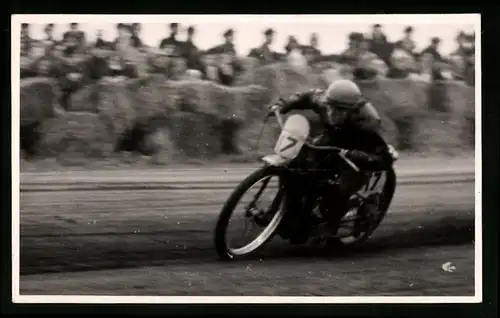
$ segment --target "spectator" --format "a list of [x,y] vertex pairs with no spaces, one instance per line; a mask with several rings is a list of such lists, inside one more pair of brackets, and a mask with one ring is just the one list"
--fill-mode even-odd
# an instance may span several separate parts
[[97,30],[96,41],[93,48],[90,48],[90,56],[87,61],[86,66],[88,69],[85,75],[94,82],[104,77],[111,76],[112,71],[109,64],[111,54],[116,54],[112,50],[114,45],[108,41],[104,40],[102,30]]
[[[79,29],[79,23],[70,23],[70,30],[64,33],[61,45],[57,45],[57,49],[54,50],[54,54],[61,64],[60,76],[66,76],[64,81],[78,81],[82,73],[82,63],[86,58],[85,54],[86,44],[86,37],[84,32]],[[71,84],[69,87],[73,87]]]
[[106,53],[106,47],[105,43],[101,48],[100,44],[96,43],[96,48],[93,49],[91,55],[86,62],[85,67],[86,70],[85,75],[88,78],[93,81],[96,81],[106,76],[112,76],[112,71],[108,63],[108,57]]
[[117,34],[118,34],[113,44],[113,50],[120,52],[132,46],[132,33],[131,26],[123,23],[118,23],[117,26]]
[[358,32],[354,32],[350,34],[349,33],[348,43],[348,47],[345,51],[341,53],[339,61],[340,63],[345,64],[352,66],[356,65],[358,61],[359,48],[360,44],[363,40],[363,34],[362,34]]
[[[118,24],[118,35],[113,47],[117,53],[107,60],[107,48],[112,46],[102,38],[102,31],[98,31],[95,45],[90,56],[84,55],[85,35],[76,23],[71,23],[69,31],[65,33],[61,44],[53,38],[54,24],[46,24],[44,38],[40,41],[33,40],[30,36],[30,24],[21,24],[21,77],[41,75],[54,77],[60,80],[61,90],[65,96],[90,80],[97,80],[107,75],[134,77],[143,72],[145,55],[138,50],[143,44],[140,38],[141,24]],[[420,63],[416,63],[415,44],[413,37],[413,27],[409,26],[404,29],[405,36],[392,47],[387,41],[380,25],[375,25],[370,36],[365,38],[361,33],[350,33],[348,47],[340,57],[332,56],[332,60],[344,63],[340,68],[336,65],[330,67],[331,71],[329,77],[343,77],[355,67],[356,79],[369,79],[378,74],[385,74],[387,67],[384,61],[388,52],[390,69],[388,76],[396,78],[411,77],[422,69],[428,78],[440,79],[447,78],[445,67],[446,63],[439,53],[439,39],[434,38],[431,45],[421,52]],[[177,40],[178,23],[171,23],[171,35],[161,41],[159,52],[151,65],[153,73],[161,73],[172,79],[183,79],[185,74],[190,73],[192,78],[200,77],[198,72],[187,72],[185,68],[202,72],[205,79],[210,79],[225,85],[232,85],[241,68],[233,42],[235,32],[231,29],[224,31],[224,42],[201,54],[194,42],[196,31],[191,25],[187,30],[187,38],[184,43]],[[474,76],[474,35],[468,35],[461,32],[457,38],[458,49],[451,55],[454,79],[463,80],[473,84]],[[304,59],[318,67],[321,53],[318,47],[318,34],[312,33],[309,45],[300,46],[295,37],[291,36],[285,49],[288,62],[294,66],[303,67]],[[260,46],[251,50],[248,60],[253,63],[271,63],[286,57],[272,51],[271,46],[274,39],[275,30],[269,29],[264,32],[265,42]],[[45,54],[42,58],[37,58],[37,53]],[[205,66],[201,61],[202,57],[208,62]]]
[[232,54],[220,53],[220,48],[218,49],[215,47],[203,53],[203,68],[201,71],[203,75],[203,79],[213,81],[221,84],[227,86],[231,86],[233,83],[236,76],[236,70],[234,66],[234,57]]
[[440,62],[444,60],[443,59],[441,55],[438,51],[440,43],[441,43],[441,39],[434,36],[431,40],[431,44],[421,52],[421,56],[428,54],[435,60]]
[[22,23],[21,28],[21,56],[26,56],[26,57],[30,55],[33,44],[33,40],[30,35],[30,25],[27,23]]
[[120,57],[120,59],[114,59],[111,64],[112,68],[119,69],[118,64],[121,68],[125,65],[121,63],[126,63],[134,60],[134,55],[136,55],[133,49],[132,26],[128,24],[119,23],[117,26],[118,33],[118,37],[114,40],[114,50]]
[[218,69],[218,80],[220,84],[227,86],[232,86],[234,82],[236,75],[236,71],[234,67],[233,66],[233,61],[234,57],[232,55],[228,54],[222,54],[218,56],[220,59],[217,67]]
[[43,41],[44,45],[49,46],[47,47],[52,47],[56,42],[53,35],[54,29],[54,24],[52,23],[48,23],[44,28],[45,38]]
[[300,47],[297,39],[293,36],[289,36],[288,39],[288,41],[285,47],[285,51],[287,55],[292,51],[299,48]]
[[118,36],[115,40],[114,45],[114,50],[116,54],[110,61],[110,67],[116,73],[120,74],[120,76],[134,77],[138,77],[140,72],[144,68],[145,62],[145,58],[133,45],[133,35],[132,26],[128,24],[120,24],[117,25],[118,31]]
[[84,84],[82,80],[85,69],[84,56],[75,50],[74,42],[70,42],[68,43],[62,43],[56,46],[54,50],[54,55],[57,61],[54,71],[60,87],[61,92],[60,101],[61,106],[66,110],[69,110],[70,106],[70,98],[71,94],[78,90]]
[[237,55],[234,44],[234,30],[232,29],[227,29],[223,34],[224,39],[224,43],[214,47],[206,51],[210,54],[229,54],[235,56]]
[[270,46],[274,40],[274,36],[275,32],[272,28],[265,30],[264,34],[265,36],[265,40],[263,44],[259,47],[251,50],[250,54],[249,52],[249,57],[252,57],[260,59],[265,64],[274,62],[278,60],[277,54],[271,50]]
[[98,30],[97,32],[96,39],[95,47],[103,49],[108,47],[108,43],[103,39],[103,32],[102,30]]
[[[187,36],[186,40],[184,44],[185,45],[185,49],[183,53],[188,53],[197,52],[199,51],[197,47],[194,43],[194,38],[196,31],[194,27],[195,26],[189,26],[187,30]],[[187,54],[190,55],[192,54]]]
[[162,40],[159,46],[159,48],[166,51],[169,56],[177,56],[182,54],[181,49],[182,43],[176,39],[178,32],[179,24],[177,23],[172,23],[169,25],[170,29],[170,36]]
[[416,44],[414,40],[413,41],[414,30],[412,26],[407,26],[404,30],[404,35],[401,41],[400,50],[401,48],[407,51],[408,53],[413,54],[416,47]]
[[64,33],[63,37],[63,41],[66,47],[66,53],[70,55],[74,53],[82,53],[85,47],[86,43],[86,37],[84,32],[79,29],[79,23],[70,23],[70,30]]
[[475,51],[474,42],[475,38],[473,34],[467,34],[461,31],[456,38],[457,44],[457,49],[452,53],[450,58],[452,63],[453,71],[453,78],[457,80],[466,80],[469,84],[473,84],[474,80],[475,72]]
[[443,63],[443,59],[441,55],[438,51],[439,45],[441,41],[438,37],[433,37],[431,40],[431,44],[420,53],[420,58],[422,73],[426,74],[431,76],[431,79],[436,80],[441,80],[445,78],[441,75],[440,64]]
[[303,55],[303,47],[298,43],[297,39],[293,36],[289,36],[287,45],[285,47],[286,52],[287,52],[286,56],[286,60],[290,66],[292,66],[295,70],[300,72],[304,70],[308,63],[306,59]]
[[355,48],[356,58],[356,62],[358,63],[361,56],[362,55],[377,56],[374,52],[371,51],[371,35],[369,34],[364,34],[358,33],[360,34],[356,34],[355,41],[356,45]]
[[55,52],[57,48],[60,50],[61,48],[59,43],[54,41],[55,42],[51,44],[50,42],[46,44],[45,51],[43,56],[35,60],[33,67],[34,72],[35,71],[37,76],[40,76],[56,78],[60,76],[61,64],[61,60],[57,56]]
[[[41,66],[47,63],[48,59],[43,58],[49,56],[50,56],[55,45],[57,43],[53,37],[53,30],[54,24],[47,24],[44,28],[45,37],[42,40],[34,42],[32,47],[30,56],[35,62],[34,66],[36,70]],[[35,61],[39,59],[44,59],[43,64]],[[44,70],[47,70],[47,67],[43,67]]]
[[375,24],[372,31],[370,43],[370,50],[378,56],[388,65],[390,64],[390,57],[392,50],[392,46],[387,40],[387,38],[382,29],[382,26],[379,24]]
[[319,43],[319,39],[317,33],[312,33],[310,38],[310,42],[308,46],[303,46],[302,49],[302,53],[306,58],[308,62],[310,65],[317,62],[320,58],[322,54],[321,55],[321,51],[318,48]]
[[457,39],[457,49],[454,53],[462,54],[465,55],[469,55],[475,52],[475,37],[474,33],[468,34],[462,31],[457,35],[456,41]]
[[135,48],[142,48],[144,45],[141,39],[140,38],[140,34],[142,29],[142,25],[139,23],[133,23],[132,26],[132,37],[131,35],[132,46]]
[[387,67],[384,61],[376,54],[370,50],[371,44],[373,43],[370,38],[370,35],[365,35],[359,43],[356,66],[354,70],[354,77],[359,80],[370,79],[381,73],[385,73],[383,66]]
[[416,61],[414,56],[412,53],[412,43],[408,41],[401,40],[395,43],[394,49],[391,55],[391,66],[389,70],[388,77],[393,78],[406,78],[412,73],[418,73],[418,69]]
[[203,66],[201,65],[200,54],[198,47],[194,43],[194,36],[196,32],[194,26],[189,26],[187,30],[187,39],[183,45],[182,54],[183,58],[185,58],[187,62],[187,69],[197,70],[201,72],[203,70]]
[[138,67],[129,60],[124,57],[118,53],[115,53],[110,56],[108,64],[110,71],[110,76],[115,77],[122,77],[135,78],[139,77]]
[[214,56],[213,61],[214,62],[201,72],[209,71],[212,75],[208,76],[205,72],[205,78],[217,79],[217,81],[224,85],[231,86],[234,82],[235,77],[242,72],[243,68],[239,60],[237,59],[236,52],[234,45],[234,29],[228,29],[223,33],[224,43],[214,47],[206,51],[206,54]]

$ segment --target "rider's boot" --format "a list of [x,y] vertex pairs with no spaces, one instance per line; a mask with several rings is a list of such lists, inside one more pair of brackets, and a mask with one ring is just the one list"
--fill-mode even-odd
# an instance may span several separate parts
[[300,199],[297,198],[290,200],[290,207],[293,211],[290,215],[289,221],[290,223],[288,228],[290,233],[290,242],[293,244],[301,244],[306,243],[310,236],[312,228],[325,221],[322,217],[313,213],[305,213],[306,211],[310,211],[309,203],[305,202],[304,198]]
[[283,207],[285,211],[285,216],[280,226],[279,232],[281,237],[285,240],[295,236],[301,232],[301,221],[302,199],[302,194],[299,187],[300,183],[299,184],[295,178],[291,178],[286,180],[286,194],[284,202]]
[[341,224],[340,223],[342,219],[348,212],[350,208],[350,200],[349,202],[350,195],[346,194],[339,193],[335,196],[335,201],[330,203],[328,209],[328,225],[329,231],[331,235],[336,235],[338,231]]
[[307,223],[311,222],[311,218],[305,214],[303,210],[304,206],[302,200],[296,200],[300,202],[294,207],[294,217],[290,219],[290,223],[289,227],[290,233],[290,244],[302,244],[306,242],[309,238],[309,229],[312,227]]

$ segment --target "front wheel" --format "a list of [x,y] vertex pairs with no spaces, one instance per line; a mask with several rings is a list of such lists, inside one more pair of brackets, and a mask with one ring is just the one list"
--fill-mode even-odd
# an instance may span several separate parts
[[[281,174],[279,168],[268,166],[264,166],[247,177],[239,184],[226,201],[219,215],[215,229],[215,247],[218,255],[221,260],[231,260],[237,257],[248,256],[264,246],[273,236],[276,232],[283,218],[285,212],[281,207],[284,195],[284,190],[279,179]],[[235,212],[240,212],[239,203],[243,203],[243,207],[242,211],[245,219],[245,232],[247,228],[247,222],[250,221],[252,226],[256,224],[262,231],[258,236],[249,243],[239,247],[231,247],[228,241],[228,229],[231,218]],[[257,202],[264,194],[265,190],[275,190],[276,194],[272,195],[271,204],[265,208],[259,207]],[[256,193],[245,200],[243,197],[256,187]],[[273,177],[277,179],[275,182],[271,182]]]

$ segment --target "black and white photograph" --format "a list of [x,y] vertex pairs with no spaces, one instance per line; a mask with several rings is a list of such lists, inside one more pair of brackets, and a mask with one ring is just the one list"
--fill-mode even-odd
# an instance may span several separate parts
[[481,16],[475,14],[268,15],[20,15],[12,15],[12,292],[14,303],[478,303],[482,301],[481,110]]

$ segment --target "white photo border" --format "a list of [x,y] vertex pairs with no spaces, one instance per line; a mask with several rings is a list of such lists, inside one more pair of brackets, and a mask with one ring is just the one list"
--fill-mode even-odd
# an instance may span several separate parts
[[356,23],[365,23],[370,20],[376,23],[391,23],[406,24],[410,23],[435,24],[461,23],[474,25],[476,54],[475,59],[476,72],[475,77],[475,128],[481,127],[481,38],[481,14],[395,14],[331,15],[66,15],[12,15],[11,26],[12,124],[12,136],[11,141],[12,153],[12,303],[64,303],[73,304],[84,303],[107,304],[186,304],[229,303],[252,304],[266,303],[273,304],[332,304],[341,303],[345,304],[392,303],[418,304],[431,303],[481,303],[483,299],[482,263],[483,259],[482,242],[482,146],[481,129],[475,129],[475,277],[475,296],[461,297],[457,296],[443,297],[438,296],[424,297],[400,296],[368,297],[359,296],[351,297],[247,297],[241,296],[227,297],[209,296],[205,297],[173,296],[82,296],[75,295],[65,296],[20,295],[19,281],[20,275],[20,213],[19,209],[20,189],[19,177],[20,173],[20,130],[20,35],[21,23],[67,23],[71,22],[86,23],[116,23],[120,22],[165,23],[165,21],[175,21],[182,22],[190,19],[200,22],[249,22],[253,21],[278,23],[293,20],[296,24],[299,19],[304,22],[309,21],[335,24]]

